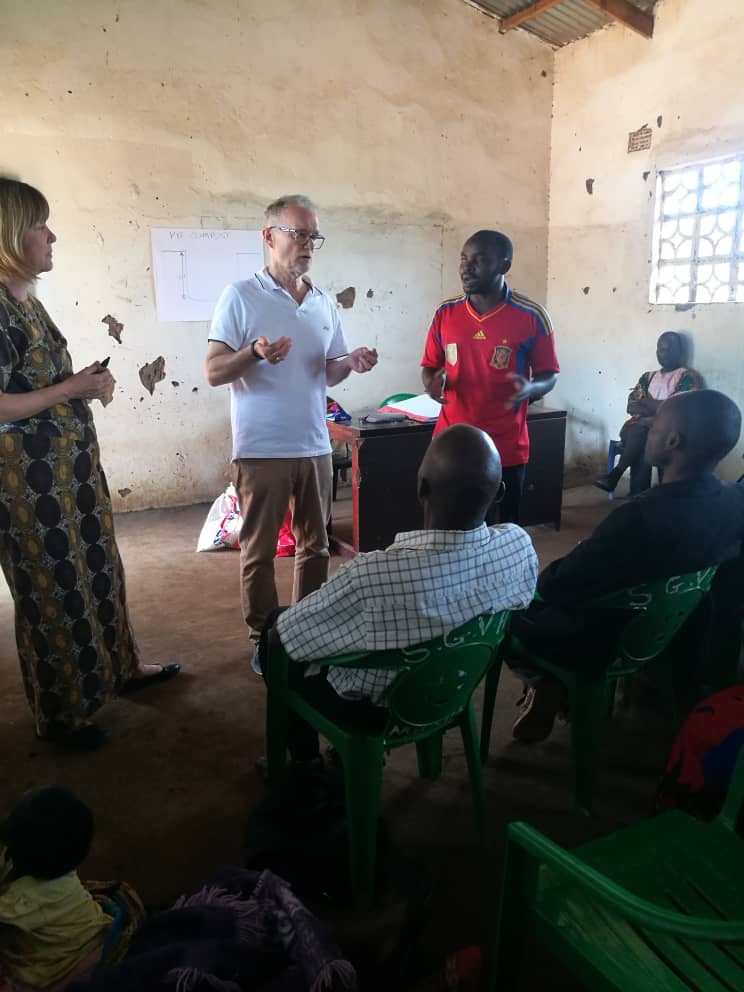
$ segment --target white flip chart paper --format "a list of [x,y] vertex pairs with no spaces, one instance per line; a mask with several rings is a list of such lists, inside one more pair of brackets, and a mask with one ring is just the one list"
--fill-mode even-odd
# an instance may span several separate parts
[[211,319],[217,299],[227,284],[249,277],[264,266],[261,231],[238,230],[152,228],[151,232],[152,260],[158,320],[162,322],[181,321],[206,321]]
[[440,404],[425,393],[406,400],[398,401],[388,405],[383,409],[398,412],[405,413],[409,418],[420,421],[432,421],[437,419],[441,408]]

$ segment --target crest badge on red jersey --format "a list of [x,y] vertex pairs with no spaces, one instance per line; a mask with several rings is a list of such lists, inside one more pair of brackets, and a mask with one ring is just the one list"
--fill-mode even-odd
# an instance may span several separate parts
[[497,369],[503,370],[508,367],[512,349],[504,345],[495,347],[491,361],[491,365]]

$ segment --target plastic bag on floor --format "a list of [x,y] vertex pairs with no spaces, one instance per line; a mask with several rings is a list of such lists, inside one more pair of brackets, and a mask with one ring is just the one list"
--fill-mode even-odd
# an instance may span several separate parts
[[224,492],[213,502],[201,531],[197,544],[196,552],[235,549],[239,548],[239,536],[242,525],[236,490],[231,483]]
[[[240,512],[236,490],[231,483],[225,491],[213,503],[208,513],[197,543],[197,552],[231,549],[239,550],[239,537],[243,522]],[[289,557],[295,555],[295,541],[292,531],[292,519],[291,510],[288,510],[278,536],[276,557]]]
[[295,541],[292,529],[292,519],[291,510],[288,510],[280,530],[277,544],[276,557],[289,557],[295,555]]

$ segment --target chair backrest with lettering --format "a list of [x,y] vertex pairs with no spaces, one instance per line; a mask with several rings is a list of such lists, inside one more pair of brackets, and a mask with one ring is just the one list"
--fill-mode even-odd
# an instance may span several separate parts
[[659,655],[667,646],[689,616],[709,591],[718,566],[713,566],[703,570],[640,584],[620,590],[594,601],[591,606],[597,608],[630,610],[634,612],[620,634],[619,651],[623,663],[631,669],[642,665]]
[[391,713],[384,737],[390,743],[400,744],[418,739],[451,724],[467,705],[473,691],[486,673],[503,638],[509,612],[482,615],[434,640],[385,654],[397,660],[401,672],[386,692],[385,701]]

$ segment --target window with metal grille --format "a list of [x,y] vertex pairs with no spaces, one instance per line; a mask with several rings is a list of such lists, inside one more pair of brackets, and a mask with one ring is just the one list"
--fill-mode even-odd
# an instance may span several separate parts
[[660,171],[657,181],[650,302],[656,304],[679,304],[744,302],[744,155],[717,161]]

